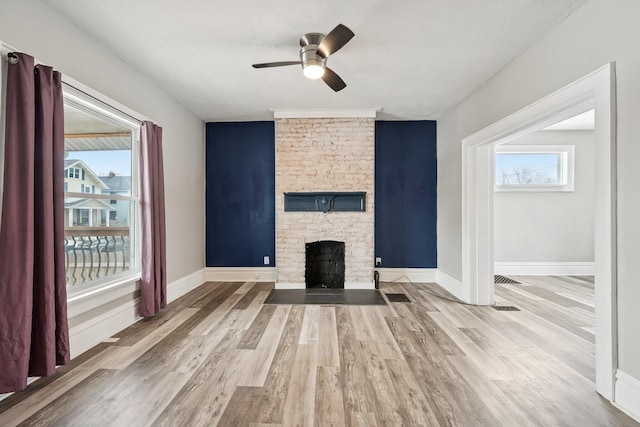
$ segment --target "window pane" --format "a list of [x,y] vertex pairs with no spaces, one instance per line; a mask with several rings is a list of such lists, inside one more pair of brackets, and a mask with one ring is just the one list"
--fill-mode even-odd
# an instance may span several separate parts
[[495,158],[496,160],[495,168],[496,172],[496,185],[556,185],[563,184],[560,182],[561,172],[561,155],[558,153],[497,153]]
[[134,266],[132,243],[131,214],[135,209],[131,200],[114,200],[97,198],[93,195],[132,196],[132,131],[129,127],[112,122],[65,103],[65,193],[84,193],[81,197],[65,195],[65,235],[67,286],[77,286],[127,271]]
[[[121,214],[128,219],[131,201],[118,201],[119,205],[116,210],[110,211],[89,208],[81,209],[75,209],[71,212],[72,220],[76,225],[65,228],[65,251],[67,286],[75,287],[91,281],[127,271],[133,267],[133,240],[131,234],[131,228],[127,225],[108,225],[104,224],[118,224],[117,214]],[[99,201],[92,199],[91,204]],[[64,214],[69,215],[69,209]]]

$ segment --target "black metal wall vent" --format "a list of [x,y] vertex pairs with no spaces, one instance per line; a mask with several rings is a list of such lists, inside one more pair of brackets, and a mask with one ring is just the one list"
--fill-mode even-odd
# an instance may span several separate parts
[[330,211],[343,212],[365,212],[366,208],[366,192],[289,192],[284,194],[284,208],[285,212],[310,212],[317,211],[326,213]]

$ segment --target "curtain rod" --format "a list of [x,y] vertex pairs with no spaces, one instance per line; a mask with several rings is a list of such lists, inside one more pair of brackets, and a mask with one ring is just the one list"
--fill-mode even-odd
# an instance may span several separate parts
[[108,107],[129,118],[140,125],[144,125],[144,121],[125,112],[120,109],[113,106],[77,87],[67,82],[63,79],[62,84],[98,102]]
[[0,54],[3,55],[7,56],[8,54],[12,52],[17,51],[14,47],[5,43],[1,41],[0,42]]
[[[63,74],[62,84],[106,106],[129,118],[139,125],[143,125],[145,120],[142,120],[116,107],[81,89],[69,82],[65,81],[65,75]],[[18,58],[11,54],[21,51],[0,40],[0,55],[5,56],[7,61],[13,64],[17,63]],[[34,57],[36,64],[41,63]],[[150,120],[145,118],[146,120]]]

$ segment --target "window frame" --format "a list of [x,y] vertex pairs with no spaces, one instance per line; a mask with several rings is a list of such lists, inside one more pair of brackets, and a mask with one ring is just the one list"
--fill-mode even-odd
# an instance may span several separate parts
[[[69,179],[76,179],[80,180],[81,178],[81,168],[72,166],[72,167],[67,168],[67,176],[65,176]],[[77,176],[75,176],[76,174],[77,171]]]
[[[494,152],[493,172],[494,178],[494,192],[573,192],[575,181],[575,145],[526,145],[504,144],[495,147]],[[556,154],[560,156],[560,169],[558,172],[561,182],[557,184],[497,184],[497,163],[496,159],[499,154]]]
[[92,280],[76,285],[67,288],[68,301],[71,301],[111,289],[116,286],[136,281],[141,278],[140,260],[141,250],[140,228],[139,167],[140,132],[142,122],[136,120],[105,102],[81,91],[68,84],[63,84],[63,99],[65,104],[111,123],[131,130],[131,196],[95,193],[89,192],[65,192],[64,197],[104,200],[124,200],[130,202],[129,238],[131,243],[130,268],[126,271],[120,272],[104,277]]

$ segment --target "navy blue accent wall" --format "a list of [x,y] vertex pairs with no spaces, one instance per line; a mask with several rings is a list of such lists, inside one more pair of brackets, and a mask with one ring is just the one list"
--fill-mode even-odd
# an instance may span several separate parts
[[268,266],[275,266],[275,137],[274,122],[255,122],[215,123],[206,124],[206,266],[211,267],[262,267],[265,254],[271,258]]
[[436,121],[377,121],[375,129],[375,256],[383,258],[380,267],[395,268],[437,268],[436,222],[437,216],[436,194],[437,172],[436,145]]

